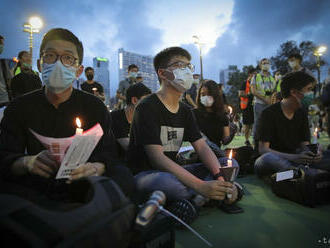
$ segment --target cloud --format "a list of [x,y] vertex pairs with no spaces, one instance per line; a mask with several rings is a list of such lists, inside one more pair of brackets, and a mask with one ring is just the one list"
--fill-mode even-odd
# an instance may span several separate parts
[[216,46],[204,57],[205,65],[205,73],[207,77],[217,80],[219,80],[219,68],[225,68],[231,64],[241,66],[249,64],[256,65],[256,61],[260,58],[274,56],[279,48],[280,44],[288,40],[295,40],[298,42],[305,40],[312,40],[315,44],[326,43],[329,47],[330,34],[330,30],[327,26],[330,21],[330,17],[328,14],[330,7],[330,2],[325,0],[315,1],[304,0],[296,1],[285,1],[275,0],[271,1],[253,0],[249,1],[237,0],[234,6],[231,23],[225,32],[216,40]]
[[233,1],[219,1],[214,0],[196,1],[192,1],[186,0],[169,2],[164,0],[158,1],[150,1],[147,8],[148,18],[150,25],[161,30],[162,32],[161,42],[157,45],[157,49],[159,50],[165,47],[174,46],[193,43],[192,35],[196,35],[200,37],[200,41],[204,43],[203,48],[205,54],[213,47],[215,46],[217,38],[226,30],[227,26],[230,22],[233,5]]

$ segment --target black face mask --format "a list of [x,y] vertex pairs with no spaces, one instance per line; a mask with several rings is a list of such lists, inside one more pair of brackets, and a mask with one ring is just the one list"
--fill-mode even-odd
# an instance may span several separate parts
[[94,76],[93,74],[87,74],[86,76],[88,80],[92,80]]

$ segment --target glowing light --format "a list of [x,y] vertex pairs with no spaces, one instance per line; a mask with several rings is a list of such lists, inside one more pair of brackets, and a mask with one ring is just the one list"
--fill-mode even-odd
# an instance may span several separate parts
[[34,29],[40,29],[43,25],[43,24],[42,20],[38,17],[34,16],[35,17],[31,17],[29,20],[29,23],[32,27]]
[[233,107],[229,106],[228,105],[229,113],[232,114],[233,109],[231,108]]
[[232,148],[229,154],[229,159],[232,159]]
[[78,128],[81,128],[81,122],[79,118],[77,116],[76,120],[76,124]]

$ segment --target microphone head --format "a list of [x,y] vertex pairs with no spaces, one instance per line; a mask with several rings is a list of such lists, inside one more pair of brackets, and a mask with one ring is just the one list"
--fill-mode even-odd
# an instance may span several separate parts
[[150,197],[150,199],[151,199],[155,200],[159,202],[159,205],[164,205],[165,201],[166,201],[166,197],[164,193],[162,191],[156,190],[158,191],[154,191]]

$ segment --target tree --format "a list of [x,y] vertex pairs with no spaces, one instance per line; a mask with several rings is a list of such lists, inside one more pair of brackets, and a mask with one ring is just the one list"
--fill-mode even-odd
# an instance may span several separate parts
[[[299,44],[299,47],[296,42],[297,41],[288,41],[286,42],[281,44],[276,56],[270,58],[272,59],[270,59],[272,66],[272,70],[280,70],[282,74],[286,74],[290,70],[289,66],[287,62],[288,58],[291,54],[298,53],[302,56],[303,59],[302,66],[307,68],[312,71],[316,71],[317,69],[317,62],[315,56],[313,55],[316,48],[316,45],[311,41],[304,41]],[[320,64],[321,66],[327,63],[325,61],[321,59]]]
[[240,89],[243,82],[246,81],[246,80],[248,76],[248,72],[250,68],[255,68],[251,65],[248,66],[243,66],[242,70],[241,72],[238,68],[235,72],[230,73],[230,77],[227,83],[227,84],[231,86],[230,90],[229,91],[226,96],[227,98],[228,104],[232,105],[237,111],[239,108],[239,101],[238,92]]

